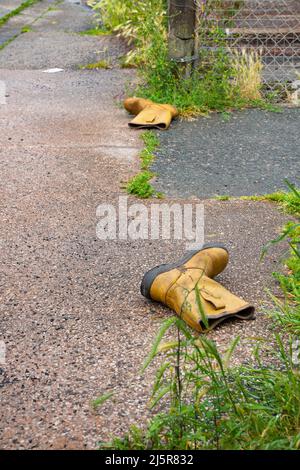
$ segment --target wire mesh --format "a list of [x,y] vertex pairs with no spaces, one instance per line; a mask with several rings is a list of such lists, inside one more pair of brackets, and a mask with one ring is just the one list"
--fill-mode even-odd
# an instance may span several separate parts
[[263,65],[263,82],[270,89],[278,87],[279,83],[285,87],[300,79],[300,0],[195,0],[197,9],[200,13],[200,49],[213,49],[218,47],[218,41],[221,33],[223,43],[231,50],[256,50],[260,54]]

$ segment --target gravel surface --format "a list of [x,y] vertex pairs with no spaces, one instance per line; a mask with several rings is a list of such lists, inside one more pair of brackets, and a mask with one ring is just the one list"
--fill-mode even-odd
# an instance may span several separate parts
[[[144,272],[159,263],[175,259],[185,251],[185,243],[181,241],[101,241],[96,236],[96,207],[102,203],[118,204],[121,184],[137,172],[139,167],[138,154],[141,144],[139,133],[128,128],[128,115],[115,104],[123,95],[127,83],[135,80],[133,72],[128,70],[88,71],[68,69],[60,73],[48,74],[38,69],[38,59],[43,69],[59,66],[61,49],[56,49],[57,61],[52,61],[60,32],[56,22],[57,32],[34,32],[23,35],[0,52],[0,79],[6,83],[7,103],[0,106],[0,183],[1,187],[0,316],[0,340],[6,344],[6,362],[0,368],[0,447],[6,449],[95,449],[99,440],[107,440],[112,433],[120,433],[136,422],[144,423],[149,414],[147,404],[154,372],[151,368],[143,375],[139,374],[142,361],[149,350],[158,327],[171,313],[167,308],[146,301],[140,294],[139,285]],[[225,202],[206,200],[205,205],[206,242],[222,241],[231,251],[231,263],[219,280],[235,293],[255,303],[257,307],[257,320],[249,322],[228,322],[210,334],[222,348],[239,333],[243,339],[239,354],[239,361],[248,360],[252,336],[270,338],[270,322],[264,314],[269,302],[265,287],[274,287],[270,272],[279,269],[278,258],[283,247],[275,247],[263,264],[259,262],[260,248],[271,238],[277,235],[287,218],[270,203],[257,203],[237,200]],[[93,410],[90,401],[107,391],[115,391],[114,398],[97,411]],[[68,8],[78,8],[85,25],[86,18],[78,6],[63,2],[58,20],[65,24]],[[40,34],[49,34],[47,46],[53,53],[37,59],[41,47]],[[66,59],[70,65],[77,63],[81,48],[79,41]],[[22,55],[18,60],[21,44],[27,52],[27,67]],[[163,202],[200,202],[189,198],[181,200],[167,199]],[[87,50],[86,37],[80,37],[84,57]],[[4,58],[8,55],[15,60],[6,67]],[[129,204],[137,201],[129,198]]]
[[161,146],[152,169],[159,174],[156,185],[158,190],[171,197],[187,197],[191,194],[201,198],[213,197],[217,195],[225,195],[236,196],[271,193],[286,188],[284,181],[285,178],[299,185],[300,171],[300,108],[296,109],[285,108],[279,113],[253,109],[234,113],[230,115],[212,114],[208,118],[202,117],[192,122],[175,122],[168,133],[161,133]]

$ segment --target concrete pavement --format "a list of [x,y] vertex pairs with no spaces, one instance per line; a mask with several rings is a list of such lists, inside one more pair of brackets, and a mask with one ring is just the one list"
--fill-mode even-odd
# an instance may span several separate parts
[[[65,1],[34,22],[33,31],[21,35],[0,52],[0,79],[6,88],[5,104],[0,104],[0,183],[1,187],[0,316],[0,339],[6,346],[5,362],[0,365],[0,442],[3,449],[95,449],[98,441],[126,431],[131,423],[142,423],[150,415],[147,404],[153,378],[153,368],[140,376],[140,367],[162,320],[170,316],[170,310],[145,301],[140,295],[139,286],[143,273],[155,265],[181,256],[185,249],[184,241],[154,240],[102,241],[96,237],[96,209],[99,204],[109,203],[117,207],[120,196],[125,194],[119,187],[139,170],[140,135],[127,127],[128,116],[117,104],[124,94],[127,85],[135,80],[134,72],[120,69],[89,71],[79,69],[79,65],[101,57],[104,46],[116,64],[124,45],[115,38],[85,37],[75,33],[91,24],[91,16],[86,9]],[[239,333],[242,338],[238,360],[248,360],[254,335],[264,337],[271,341],[270,322],[265,314],[269,301],[265,287],[275,288],[270,273],[279,268],[278,256],[281,248],[277,247],[263,263],[259,262],[261,246],[278,233],[287,218],[270,203],[260,204],[244,201],[221,202],[208,200],[204,201],[206,242],[221,241],[227,245],[231,253],[231,263],[219,280],[232,291],[257,305],[257,320],[247,323],[239,321],[225,324],[210,334],[222,348]],[[115,392],[113,398],[97,411],[92,408],[91,401],[108,390]],[[188,197],[184,199],[165,199],[170,203],[198,202]],[[65,71],[52,74],[43,71],[59,66]],[[147,208],[154,201],[145,201]],[[129,204],[137,201],[130,197]]]

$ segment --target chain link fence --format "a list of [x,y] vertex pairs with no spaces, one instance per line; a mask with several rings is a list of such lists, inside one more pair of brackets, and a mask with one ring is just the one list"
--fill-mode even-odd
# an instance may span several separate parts
[[299,85],[300,75],[300,0],[194,0],[200,12],[199,25],[199,50],[212,50],[218,47],[218,41],[222,38],[229,50],[234,51],[239,50],[259,52],[263,66],[263,82],[266,89],[273,90],[280,86],[284,88],[293,87],[295,83]]

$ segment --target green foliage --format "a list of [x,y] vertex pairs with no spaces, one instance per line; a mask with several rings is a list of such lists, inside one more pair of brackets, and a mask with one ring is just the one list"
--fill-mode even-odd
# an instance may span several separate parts
[[[242,196],[238,199],[249,201],[270,201],[278,203],[283,209],[286,213],[300,217],[300,191],[293,185],[286,180],[286,183],[290,191],[282,191],[269,194],[262,195]],[[214,198],[221,201],[226,201],[234,198],[227,195],[219,195]]]
[[224,111],[231,107],[239,107],[243,106],[247,103],[240,98],[235,88],[230,84],[230,77],[233,73],[227,56],[222,47],[215,52],[213,57],[207,57],[207,61],[203,58],[202,66],[197,67],[189,77],[185,77],[184,72],[181,66],[171,61],[168,57],[167,45],[161,42],[161,37],[156,37],[148,51],[148,60],[141,71],[144,83],[136,92],[136,94],[160,103],[166,102],[175,105],[183,116],[192,116],[201,113],[206,113],[211,110],[215,110]]
[[159,144],[159,140],[155,132],[151,131],[147,131],[141,134],[141,138],[145,145],[144,149],[140,152],[141,168],[142,171],[132,178],[126,185],[126,189],[129,194],[133,194],[141,198],[148,198],[154,196],[161,197],[161,194],[156,191],[152,186],[150,182],[155,175],[155,174],[149,171],[149,167],[153,161],[155,157],[154,152],[157,148]]
[[[164,358],[163,364],[158,371],[152,399],[167,410],[159,413],[150,420],[146,429],[134,427],[122,438],[113,439],[109,444],[102,443],[101,448],[111,448],[120,450],[155,449],[179,450],[188,449],[213,449],[260,450],[297,449],[300,445],[300,377],[293,367],[290,352],[286,352],[280,338],[276,337],[277,346],[273,353],[281,367],[267,367],[262,364],[257,350],[255,364],[232,368],[228,367],[229,360],[238,344],[238,338],[231,344],[226,355],[222,357],[213,342],[205,337],[193,338],[182,326],[180,319],[175,318],[166,325],[165,332],[170,324],[176,324],[182,336],[180,345],[170,349]],[[180,386],[178,379],[178,348],[180,348]],[[162,340],[160,331],[156,344],[156,353],[160,352],[157,344]],[[151,362],[154,355],[153,349],[147,362]]]
[[[167,30],[167,2],[163,0],[141,0],[137,2],[130,0],[103,0],[94,4],[94,9],[98,12],[100,19],[108,30],[116,31],[125,38],[133,46],[122,66],[133,64],[140,65],[140,75],[143,83],[135,90],[135,94],[160,103],[169,103],[174,105],[178,108],[182,115],[188,117],[214,110],[224,111],[229,108],[238,108],[252,104],[256,106],[262,101],[243,98],[237,85],[232,80],[236,74],[236,66],[238,59],[233,63],[226,50],[224,32],[216,28],[212,32],[214,42],[217,46],[217,50],[213,52],[201,52],[199,63],[202,64],[194,67],[190,76],[186,76],[186,70],[182,65],[170,60],[168,53]],[[209,2],[207,8],[211,8],[213,3]]]
[[104,59],[95,63],[91,63],[86,65],[80,66],[80,69],[92,70],[103,69],[107,69],[105,70],[112,68],[111,64],[108,61]]
[[[290,292],[290,295],[286,296],[284,301],[274,298],[274,303],[276,308],[270,312],[270,316],[275,320],[277,324],[281,326],[284,331],[286,331],[295,337],[300,337],[300,286],[299,279],[297,282],[295,276],[291,275],[288,278],[282,275],[276,274],[276,276],[283,288],[287,293]],[[298,262],[298,280],[299,278],[299,260]]]
[[32,27],[30,26],[24,26],[21,31],[21,33],[25,33],[30,32],[32,31]]
[[156,134],[152,131],[146,131],[141,135],[141,139],[142,139],[145,145],[145,148],[141,151],[140,155],[141,163],[141,168],[144,170],[148,169],[155,157],[154,154],[155,151],[159,145],[159,140]]
[[286,212],[291,214],[300,215],[300,202],[299,191],[295,189],[295,192],[279,192],[268,195],[266,195],[265,199],[279,203],[284,208]]
[[230,121],[231,117],[232,117],[232,113],[227,111],[223,111],[225,112],[222,112],[222,118],[224,122],[226,122]]
[[284,191],[258,196],[243,196],[239,198],[243,200],[259,201],[263,201],[267,200],[278,203],[284,210],[285,212],[300,217],[300,191],[292,184],[287,181],[284,181],[290,190],[291,191],[285,192]]
[[154,34],[162,36],[166,42],[167,21],[166,12],[166,0],[139,0],[138,2],[134,0],[102,0],[100,1],[95,1],[93,7],[100,21],[108,30],[116,32],[122,35],[134,48],[127,56],[126,62],[144,63],[148,58],[148,49],[151,45]]
[[98,36],[108,35],[112,33],[108,30],[100,28],[96,27],[98,28],[94,28],[82,31],[78,34],[85,36],[83,35]]
[[195,289],[196,302],[197,304],[198,310],[200,314],[201,320],[206,330],[207,329],[208,331],[209,327],[209,322],[204,310],[201,300],[200,291],[198,285],[199,284],[196,284]]
[[100,0],[102,1],[89,2],[93,7],[93,8],[100,20],[105,26],[108,30],[112,31],[120,25],[125,24],[128,20],[130,16],[130,10],[133,9],[135,1],[131,0]]
[[167,330],[173,325],[178,323],[178,321],[177,317],[172,317],[163,322],[163,323],[158,332],[155,340],[153,344],[150,352],[148,356],[143,365],[142,371],[143,370],[144,371],[149,365],[153,360],[157,354],[158,350],[158,348]]
[[96,409],[101,406],[115,394],[112,392],[107,392],[93,400],[92,403],[93,408]]
[[[300,252],[299,248],[300,244],[300,223],[296,222],[290,222],[285,226],[281,235],[267,244],[263,251],[263,257],[270,247],[284,240],[288,240],[290,249],[289,256],[285,261],[285,265],[288,270],[288,274],[274,273],[275,278],[279,281],[281,287],[285,295],[285,299],[283,302],[274,298],[274,302],[276,306],[276,310],[272,314],[273,318],[286,330],[295,335],[300,335]],[[291,192],[283,198],[284,207],[300,218],[300,193],[294,186],[287,182]]]
[[151,197],[156,193],[150,182],[154,175],[152,172],[147,171],[143,171],[135,176],[127,183],[126,187],[127,193],[135,195],[141,198],[147,198]]
[[[292,223],[287,224],[285,228],[281,237],[285,238],[289,238],[290,253],[288,258],[285,261],[286,268],[290,271],[285,275],[278,273],[274,273],[274,275],[279,282],[283,291],[287,294],[289,294],[292,299],[296,299],[300,300],[300,252],[299,248],[300,244],[300,224],[296,224],[291,222]],[[299,320],[299,329],[300,327],[300,312],[298,312]]]

